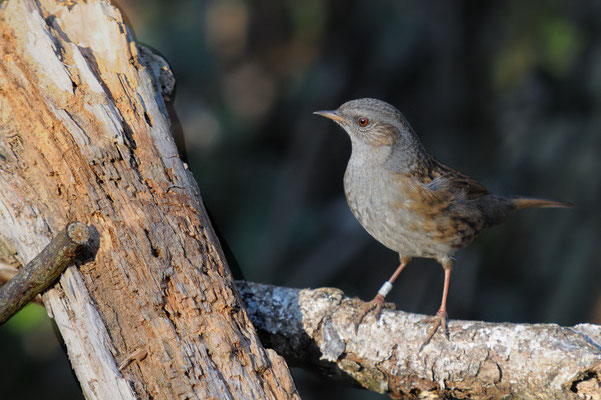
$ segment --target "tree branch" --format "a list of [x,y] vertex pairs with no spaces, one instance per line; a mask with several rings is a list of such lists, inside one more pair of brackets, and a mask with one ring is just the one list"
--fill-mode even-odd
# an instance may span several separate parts
[[482,399],[507,397],[511,398],[562,399],[582,398],[599,399],[601,395],[601,326],[582,324],[571,327],[562,327],[552,324],[517,324],[451,320],[448,325],[449,339],[437,333],[429,344],[419,351],[428,333],[429,325],[423,323],[426,316],[383,309],[381,320],[375,323],[373,315],[367,316],[355,335],[353,318],[361,309],[363,302],[345,297],[339,289],[328,288],[300,290],[238,281],[237,285],[246,304],[249,315],[260,335],[265,346],[273,348],[291,364],[318,371],[328,376],[397,398],[459,398]]
[[89,227],[80,222],[71,222],[61,231],[55,237],[39,254],[4,285],[0,286],[0,325],[8,319],[54,282],[67,266],[75,262],[87,245],[91,247],[93,241]]

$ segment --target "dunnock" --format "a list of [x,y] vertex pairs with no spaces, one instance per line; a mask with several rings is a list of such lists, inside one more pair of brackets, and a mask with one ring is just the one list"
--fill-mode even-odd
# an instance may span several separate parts
[[375,99],[365,98],[346,102],[335,111],[319,111],[314,113],[336,121],[349,135],[352,143],[352,152],[344,177],[344,187],[347,201],[354,215],[365,229],[377,240],[400,255],[400,265],[389,280],[385,282],[373,300],[367,304],[357,319],[357,327],[368,312],[374,309],[378,320],[385,297],[391,289],[394,281],[413,257],[433,258],[441,264],[445,273],[441,306],[433,319],[434,324],[425,343],[430,340],[439,327],[446,333],[446,304],[454,253],[469,244],[485,229],[501,222],[516,210],[534,207],[569,207],[569,204],[550,200],[516,196],[505,196],[492,194],[480,183],[442,164],[428,154],[409,124],[400,112],[388,103]]

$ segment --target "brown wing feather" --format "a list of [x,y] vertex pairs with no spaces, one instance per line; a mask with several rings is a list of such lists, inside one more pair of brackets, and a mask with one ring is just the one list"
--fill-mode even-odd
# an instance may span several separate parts
[[451,191],[463,192],[468,199],[474,199],[490,193],[484,186],[475,180],[441,163],[432,157],[426,162],[427,168],[427,180],[423,183],[428,183],[437,178],[444,178],[448,180],[446,183],[450,186]]

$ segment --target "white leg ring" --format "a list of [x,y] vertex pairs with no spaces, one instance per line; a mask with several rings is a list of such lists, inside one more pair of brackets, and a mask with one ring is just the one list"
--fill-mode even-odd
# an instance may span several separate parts
[[393,286],[389,281],[386,281],[381,287],[378,292],[382,297],[386,297],[387,295],[391,290]]

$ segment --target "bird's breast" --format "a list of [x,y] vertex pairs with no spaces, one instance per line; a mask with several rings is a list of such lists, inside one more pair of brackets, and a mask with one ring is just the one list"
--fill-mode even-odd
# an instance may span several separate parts
[[359,166],[349,163],[345,172],[344,183],[345,193],[349,207],[362,226],[376,239],[389,248],[405,256],[416,257],[435,257],[452,254],[455,250],[451,244],[437,239],[441,234],[440,229],[446,224],[440,213],[435,217],[423,212],[422,201],[418,196],[421,186],[407,177],[384,169],[378,169],[379,173],[375,173],[364,165]]

